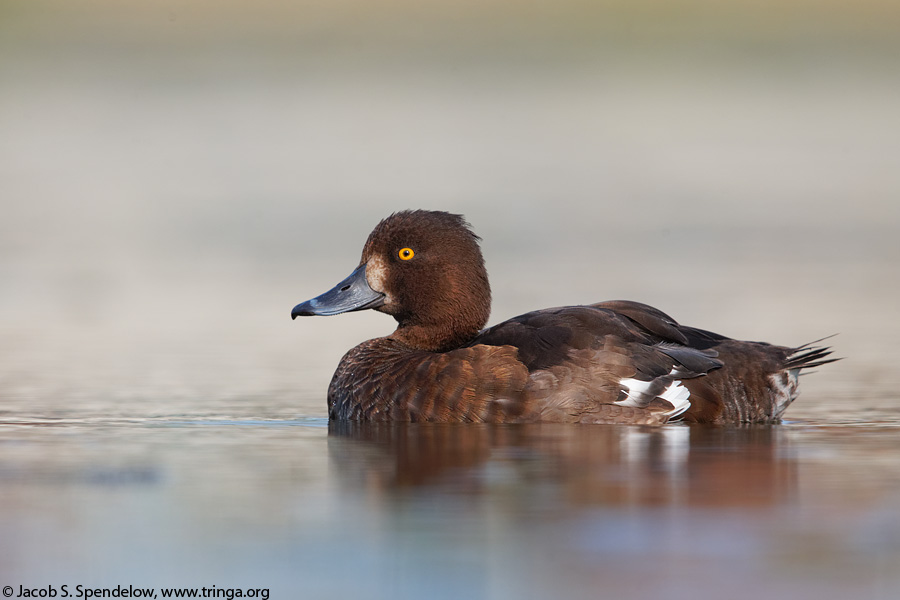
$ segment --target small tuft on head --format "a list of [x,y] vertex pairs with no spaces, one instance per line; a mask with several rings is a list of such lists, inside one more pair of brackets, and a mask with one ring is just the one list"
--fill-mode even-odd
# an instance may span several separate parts
[[397,236],[424,231],[447,234],[453,232],[461,234],[477,244],[482,239],[475,234],[471,226],[465,219],[463,215],[440,211],[431,211],[419,209],[398,211],[381,220],[373,230],[370,236],[370,240],[383,238],[388,235]]

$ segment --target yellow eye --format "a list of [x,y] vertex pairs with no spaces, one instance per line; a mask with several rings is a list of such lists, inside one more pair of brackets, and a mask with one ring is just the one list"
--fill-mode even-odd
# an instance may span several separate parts
[[414,257],[414,251],[409,248],[402,248],[398,253],[399,258],[404,261],[409,260]]

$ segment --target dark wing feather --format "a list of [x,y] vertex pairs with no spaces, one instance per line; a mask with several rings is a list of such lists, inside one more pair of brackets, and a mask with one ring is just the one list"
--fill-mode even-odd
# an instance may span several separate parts
[[[623,421],[619,408],[634,408],[644,419],[651,412],[653,417],[641,422],[653,422],[676,409],[670,401],[660,397],[678,380],[702,375],[723,365],[715,357],[715,351],[689,348],[672,340],[687,339],[679,333],[677,323],[660,311],[635,303],[618,302],[599,305],[565,307],[532,312],[507,321],[482,332],[472,343],[506,345],[517,348],[520,358],[531,374],[530,395],[538,400],[542,421]],[[626,316],[612,309],[621,306],[630,313]]]
[[674,359],[684,369],[678,369],[679,374],[686,376],[696,376],[704,374],[712,370],[723,366],[722,361],[716,359],[718,352],[714,350],[704,350],[671,344],[666,342],[655,345],[657,349]]
[[663,340],[688,345],[688,339],[681,330],[681,326],[672,318],[658,309],[645,304],[631,301],[618,300],[597,303],[590,305],[596,308],[608,310],[626,317]]
[[572,306],[540,310],[524,314],[494,326],[480,333],[470,344],[509,345],[518,349],[520,360],[532,371],[543,369],[564,363],[569,360],[571,352],[600,346],[607,336],[651,344],[655,342],[628,320],[609,310],[601,310],[588,306]]
[[520,359],[532,372],[568,363],[573,352],[604,347],[606,340],[614,340],[620,346],[617,350],[595,357],[597,362],[626,359],[633,370],[624,376],[647,380],[669,374],[674,365],[681,377],[697,377],[722,366],[715,350],[694,348],[684,345],[679,340],[688,341],[682,330],[688,330],[660,311],[637,302],[615,301],[586,306],[578,306],[547,309],[525,314],[490,328],[476,337],[472,344],[509,345],[518,349]]

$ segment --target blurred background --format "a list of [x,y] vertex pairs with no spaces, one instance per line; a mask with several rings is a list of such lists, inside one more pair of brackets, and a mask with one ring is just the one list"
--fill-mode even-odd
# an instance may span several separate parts
[[4,0],[0,8],[0,390],[8,414],[48,415],[90,410],[152,411],[176,396],[238,409],[254,397],[253,408],[324,415],[324,389],[341,354],[360,340],[391,331],[393,321],[375,313],[290,323],[289,308],[338,282],[356,265],[365,236],[380,218],[405,207],[464,212],[482,238],[496,297],[491,323],[538,307],[621,298],[650,302],[684,322],[740,337],[793,345],[838,332],[834,343],[848,359],[806,382],[814,391],[875,395],[896,385],[900,209],[900,7],[894,2],[733,1],[482,2],[82,1]]
[[[597,589],[644,589],[653,598],[697,598],[696,581],[709,582],[709,597],[896,597],[900,584],[900,464],[897,444],[900,317],[900,4],[891,0],[468,1],[1,0],[0,5],[0,534],[0,584],[270,585],[276,597],[549,597],[566,585],[593,598]],[[356,267],[365,238],[380,218],[407,207],[463,212],[481,236],[495,295],[491,324],[536,308],[622,298],[651,303],[683,322],[735,337],[798,345],[828,335],[842,360],[806,378],[784,426],[767,429],[562,430],[464,429],[458,439],[438,428],[327,436],[325,391],[338,360],[353,344],[392,331],[393,320],[375,312],[290,321],[291,307],[330,288]],[[440,482],[420,489],[418,474]]]

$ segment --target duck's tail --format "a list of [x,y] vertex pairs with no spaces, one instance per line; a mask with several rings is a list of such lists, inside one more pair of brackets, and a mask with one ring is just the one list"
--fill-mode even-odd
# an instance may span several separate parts
[[791,351],[785,358],[783,369],[797,372],[801,369],[816,367],[841,360],[841,358],[826,358],[832,354],[831,348],[827,346],[818,346],[814,345],[837,335],[836,334],[825,337],[792,349]]

